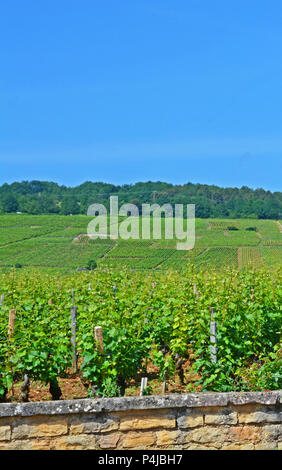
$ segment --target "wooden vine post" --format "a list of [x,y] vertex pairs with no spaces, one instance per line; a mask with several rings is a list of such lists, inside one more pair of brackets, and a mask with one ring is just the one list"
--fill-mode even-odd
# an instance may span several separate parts
[[17,309],[11,309],[9,313],[9,317],[8,332],[8,337],[11,338],[13,336],[15,328],[16,310]]
[[101,354],[104,354],[103,336],[103,331],[101,326],[98,326],[94,327],[94,335],[95,341],[97,341],[99,346],[98,347]]
[[71,335],[72,353],[73,358],[72,363],[72,368],[74,373],[77,373],[77,361],[76,342],[76,337],[77,317],[77,307],[75,306],[74,305],[71,309],[71,331],[72,337]]
[[217,353],[216,342],[217,344],[216,335],[216,323],[214,320],[215,315],[214,310],[215,309],[211,308],[211,312],[210,331],[210,337],[211,347],[210,345],[211,361],[214,363],[218,362],[217,361]]
[[5,295],[6,294],[1,294],[0,301],[0,305],[4,305]]
[[[98,326],[94,327],[94,336],[95,342],[99,343],[98,344],[98,349],[101,354],[104,354],[103,335],[103,331],[101,326]],[[97,390],[98,386],[93,382],[91,382],[92,393],[93,393],[94,398],[98,398],[100,396],[97,394]]]

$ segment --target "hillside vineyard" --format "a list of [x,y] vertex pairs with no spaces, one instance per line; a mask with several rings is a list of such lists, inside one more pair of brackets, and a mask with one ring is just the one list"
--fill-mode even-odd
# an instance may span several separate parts
[[190,265],[194,265],[196,270],[207,269],[221,269],[225,267],[232,267],[240,269],[251,267],[270,269],[281,266],[282,254],[281,236],[282,223],[278,220],[230,219],[195,219],[195,247],[191,250],[177,250],[177,239],[164,239],[164,219],[161,220],[162,226],[162,238],[153,240],[153,224],[151,220],[151,239],[130,240],[105,238],[90,240],[87,236],[87,226],[94,218],[81,215],[66,216],[54,215],[31,216],[23,214],[0,215],[0,267],[5,270],[15,266],[30,267],[51,272],[65,273],[85,268],[89,259],[94,259],[99,269],[116,268],[125,268],[137,270],[149,270],[164,271],[171,268],[179,270],[184,269]]

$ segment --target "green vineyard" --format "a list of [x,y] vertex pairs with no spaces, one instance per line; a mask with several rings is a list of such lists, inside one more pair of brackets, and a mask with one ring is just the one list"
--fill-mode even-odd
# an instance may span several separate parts
[[[150,376],[153,367],[155,384],[167,381],[167,388],[178,382],[182,391],[192,391],[273,390],[281,388],[281,348],[282,306],[281,270],[238,270],[231,267],[220,272],[198,272],[191,267],[181,272],[171,270],[164,272],[148,271],[143,273],[124,270],[102,270],[64,275],[30,271],[28,277],[24,272],[13,269],[0,275],[0,400],[17,400],[16,390],[21,390],[20,399],[28,400],[29,387],[23,388],[24,378],[28,377],[31,385],[44,386],[52,399],[59,399],[62,394],[60,384],[65,380],[73,381],[85,391],[83,396],[116,396],[132,394],[134,383],[138,385],[141,375]],[[210,320],[216,321],[216,361],[211,355]],[[103,331],[103,346],[95,338],[95,329],[98,325]],[[226,253],[226,262],[235,263],[236,253]],[[63,397],[73,398],[73,391],[68,391]],[[207,256],[208,251],[199,256]]]
[[181,270],[192,264],[199,270],[208,268],[220,269],[231,266],[240,268],[253,267],[261,267],[274,268],[281,265],[282,256],[281,227],[277,221],[269,220],[239,219],[235,220],[225,219],[196,219],[195,248],[188,251],[178,251],[176,247],[177,239],[165,240],[164,235],[164,220],[162,220],[162,239],[154,239],[151,226],[151,240],[145,240],[113,240],[109,238],[92,240],[86,236],[88,223],[93,219],[84,215],[71,216],[47,215],[35,216],[11,214],[0,216],[0,267],[7,270],[16,265],[26,268],[32,267],[52,272],[71,272],[79,268],[84,268],[89,259],[95,259],[99,269],[116,268],[125,268],[137,270],[165,270],[171,268]]
[[[93,396],[119,396],[137,394],[141,376],[149,376],[151,381],[147,393],[160,393],[160,389],[180,392],[193,391],[273,390],[281,388],[281,292],[281,233],[279,223],[271,220],[215,220],[196,219],[195,247],[190,250],[176,250],[177,239],[166,240],[163,233],[161,239],[131,240],[105,238],[93,240],[87,236],[87,226],[91,218],[83,216],[44,216],[11,215],[0,217],[0,400],[7,401],[67,398]],[[216,346],[211,344],[210,321],[216,322]],[[95,335],[97,325],[103,333],[103,345],[99,344]],[[95,269],[90,272],[86,267],[92,259]],[[211,356],[211,345],[216,353]],[[42,396],[42,386],[47,392]]]

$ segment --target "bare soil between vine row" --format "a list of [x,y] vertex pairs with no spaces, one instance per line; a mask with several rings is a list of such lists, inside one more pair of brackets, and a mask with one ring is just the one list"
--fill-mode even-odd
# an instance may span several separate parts
[[[150,395],[162,395],[162,383],[159,379],[158,374],[158,368],[149,363],[147,369],[147,374],[139,374],[127,384],[125,396],[139,396],[140,392],[141,377],[148,376],[148,385],[151,389]],[[58,382],[62,392],[61,400],[67,400],[88,398],[88,391],[82,382],[78,374],[72,374],[70,370],[66,375],[66,377],[59,377]],[[187,393],[187,386],[200,378],[197,374],[191,372],[191,366],[188,360],[183,366],[184,374],[184,386],[180,381],[178,374],[168,380],[166,384],[166,393]],[[29,402],[46,401],[50,401],[52,398],[49,390],[49,386],[42,384],[42,382],[30,380],[30,385]],[[9,402],[20,402],[20,388],[23,382],[18,382],[14,384],[7,397]],[[201,387],[197,386],[195,391],[201,391]]]

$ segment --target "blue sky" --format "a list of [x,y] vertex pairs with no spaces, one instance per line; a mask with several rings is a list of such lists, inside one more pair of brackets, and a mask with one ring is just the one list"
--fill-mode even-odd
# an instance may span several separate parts
[[281,190],[282,120],[282,0],[79,0],[50,0],[46,2],[14,0],[0,4],[0,183],[35,179],[55,181],[72,186],[87,180],[111,182],[117,184],[159,180],[181,184],[189,181],[224,186],[239,186],[261,187],[275,191]]

